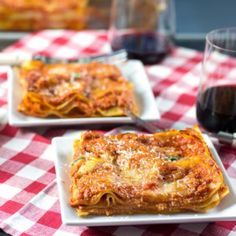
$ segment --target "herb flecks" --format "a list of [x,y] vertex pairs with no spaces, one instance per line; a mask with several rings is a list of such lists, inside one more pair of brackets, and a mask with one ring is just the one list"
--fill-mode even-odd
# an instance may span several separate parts
[[80,73],[74,72],[72,72],[70,76],[70,78],[71,82],[72,82],[80,78],[81,77]]
[[77,159],[75,161],[74,159],[71,165],[73,166],[75,163],[81,160],[85,160],[86,158],[82,156]]
[[179,160],[179,157],[177,156],[168,156],[164,158],[166,159],[165,160],[173,162]]

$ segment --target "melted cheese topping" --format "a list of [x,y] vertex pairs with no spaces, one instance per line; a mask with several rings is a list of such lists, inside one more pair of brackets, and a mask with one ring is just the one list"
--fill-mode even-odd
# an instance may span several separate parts
[[134,96],[133,86],[129,81],[124,78],[119,70],[116,66],[100,63],[76,64],[45,64],[40,61],[26,61],[18,68],[22,86],[25,91],[23,98],[18,108],[19,111],[27,115],[42,117],[56,116],[59,117],[75,117],[114,116],[125,116],[125,110],[130,109],[137,114],[138,112],[137,105]]
[[[188,129],[184,131],[178,131],[174,130],[152,135],[136,134],[120,134],[112,136],[105,136],[96,132],[87,132],[83,134],[81,139],[74,144],[74,154],[73,158],[75,161],[71,168],[71,205],[78,209],[79,214],[110,214],[160,212],[173,212],[189,210],[198,211],[203,211],[218,204],[222,197],[228,193],[228,189],[224,184],[222,174],[211,155],[203,139],[198,131],[194,129]],[[96,198],[96,202],[92,201]]]

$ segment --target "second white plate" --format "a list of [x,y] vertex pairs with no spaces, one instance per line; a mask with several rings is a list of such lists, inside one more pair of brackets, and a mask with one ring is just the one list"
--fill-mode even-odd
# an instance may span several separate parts
[[[9,82],[9,91],[8,98],[9,108],[8,113],[9,121],[10,125],[21,127],[34,126],[48,126],[69,125],[92,124],[105,124],[117,123],[121,124],[128,123],[133,123],[130,117],[105,117],[83,118],[38,118],[24,115],[17,111],[17,108],[23,97],[22,90],[20,85],[19,80],[13,70],[9,68],[8,74]],[[143,64],[139,61],[131,60],[121,65],[120,68],[124,76],[134,84],[136,97],[140,111],[140,116],[143,120],[150,121],[155,121],[160,119],[160,115],[158,111],[154,96],[152,92],[148,78],[145,72]]]
[[[229,178],[217,153],[213,145],[208,136],[204,135],[205,140],[216,161],[223,173],[225,182],[230,187],[230,192],[221,202],[217,207],[206,213],[198,213],[190,212],[175,214],[146,214],[105,216],[101,216],[79,217],[74,210],[69,204],[69,185],[70,187],[69,170],[70,164],[72,160],[73,142],[75,140],[75,134],[71,137],[59,137],[53,139],[52,143],[54,150],[55,156],[54,156],[58,187],[61,210],[62,222],[65,224],[77,225],[94,226],[123,225],[146,224],[180,223],[213,221],[236,220],[236,197],[233,189],[230,183]],[[76,136],[78,139],[79,134]]]

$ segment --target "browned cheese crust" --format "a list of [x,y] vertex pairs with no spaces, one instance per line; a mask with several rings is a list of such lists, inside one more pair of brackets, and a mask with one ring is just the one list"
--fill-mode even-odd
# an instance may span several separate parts
[[79,139],[74,142],[74,149],[73,160],[70,171],[71,181],[71,190],[70,203],[81,216],[94,215],[132,214],[141,213],[173,213],[187,211],[204,212],[218,205],[221,200],[229,191],[228,187],[225,185],[222,173],[212,156],[206,144],[197,128],[190,128],[182,131],[172,130],[151,135],[130,133],[107,136],[94,131],[86,132]]
[[76,63],[72,64],[45,64],[40,61],[29,61],[22,64],[20,68],[16,68],[19,76],[24,94],[18,110],[26,115],[38,117],[57,117],[62,118],[85,117],[98,117],[121,116],[126,116],[126,112],[129,108],[133,113],[138,114],[138,110],[134,94],[134,88],[133,84],[123,77],[119,69],[114,65],[92,62],[94,63],[80,64]]

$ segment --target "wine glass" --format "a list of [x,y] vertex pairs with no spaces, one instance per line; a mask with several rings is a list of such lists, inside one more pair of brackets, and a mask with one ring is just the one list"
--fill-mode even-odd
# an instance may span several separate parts
[[206,39],[206,43],[202,66],[202,74],[198,91],[197,102],[197,118],[202,127],[207,131],[216,136],[235,137],[236,127],[236,28],[224,28],[215,30],[207,34]]
[[172,0],[113,0],[112,4],[110,28],[109,33],[112,51],[116,51],[122,49],[126,49],[129,59],[139,59],[145,64],[152,64],[160,62],[172,49],[172,36],[174,32],[174,13]]

